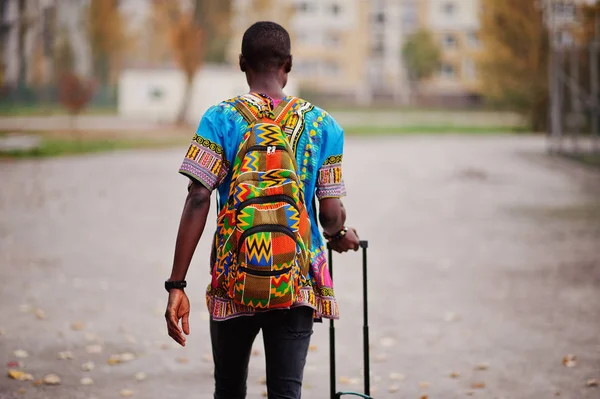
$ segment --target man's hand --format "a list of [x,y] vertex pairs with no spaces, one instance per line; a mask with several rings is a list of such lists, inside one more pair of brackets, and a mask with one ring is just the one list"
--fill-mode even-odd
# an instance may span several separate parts
[[[183,290],[179,289],[170,289],[167,309],[165,315],[169,336],[182,346],[185,346],[186,339],[183,334],[188,335],[190,334],[189,323],[190,304],[187,296]],[[181,318],[181,329],[179,326],[179,321]]]
[[340,239],[329,242],[330,247],[335,251],[339,253],[348,252],[346,251],[351,250],[357,251],[360,247],[358,234],[355,228],[349,227],[347,232],[345,236]]

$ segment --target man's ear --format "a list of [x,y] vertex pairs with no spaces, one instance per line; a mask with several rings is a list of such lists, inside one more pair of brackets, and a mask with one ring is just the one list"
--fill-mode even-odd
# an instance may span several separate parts
[[241,53],[239,56],[239,66],[241,71],[245,73],[247,70],[247,62],[245,58]]
[[293,56],[291,55],[290,55],[284,64],[284,69],[285,73],[290,73],[292,69],[293,60]]

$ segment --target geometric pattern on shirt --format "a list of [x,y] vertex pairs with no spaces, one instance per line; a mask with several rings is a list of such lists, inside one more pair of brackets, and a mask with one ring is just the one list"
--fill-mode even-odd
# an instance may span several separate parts
[[318,198],[331,197],[341,197],[346,194],[345,187],[342,176],[342,166],[341,162],[331,163],[338,160],[341,161],[342,157],[341,155],[336,155],[328,158],[323,166],[318,170],[317,188],[316,193]]

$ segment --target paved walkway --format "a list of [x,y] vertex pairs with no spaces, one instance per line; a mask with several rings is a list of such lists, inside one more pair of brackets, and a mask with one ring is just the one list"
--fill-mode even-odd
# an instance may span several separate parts
[[[600,187],[598,174],[586,172],[563,161],[545,159],[543,138],[522,137],[408,137],[374,140],[348,138],[345,160],[348,218],[370,242],[372,378],[376,398],[418,398],[426,392],[430,398],[461,398],[470,393],[479,398],[551,398],[559,392],[563,398],[599,398],[600,388],[586,388],[587,379],[600,379],[600,220],[598,197],[589,188]],[[0,398],[40,399],[45,398],[119,398],[121,389],[131,389],[137,398],[211,398],[212,383],[207,321],[202,290],[208,282],[207,253],[209,238],[203,238],[188,278],[192,303],[191,334],[187,348],[175,349],[167,337],[163,317],[166,295],[161,286],[169,271],[177,225],[185,195],[185,179],[175,174],[185,148],[175,151],[123,152],[90,156],[0,163],[0,360],[4,367],[0,379]],[[352,254],[337,258],[336,287],[343,315],[338,325],[340,389],[358,389],[361,376],[360,256]],[[317,325],[306,371],[304,398],[328,398],[327,325]],[[20,360],[36,380],[53,371],[61,377],[61,386],[36,386],[7,378],[7,363]],[[264,369],[261,346],[257,341],[249,378],[249,398],[260,398],[265,388],[260,382]],[[131,352],[136,359],[120,364],[108,365],[110,355]],[[563,356],[576,355],[575,368],[563,367]],[[96,369],[82,372],[81,364],[93,360]],[[59,360],[57,353],[70,350],[73,359]],[[81,377],[92,377],[94,385],[80,385]],[[16,359],[16,350],[25,350],[29,357]],[[136,381],[135,374],[145,372],[146,380]]]

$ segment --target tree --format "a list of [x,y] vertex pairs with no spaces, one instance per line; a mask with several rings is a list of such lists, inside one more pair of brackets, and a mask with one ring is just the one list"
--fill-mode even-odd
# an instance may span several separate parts
[[528,117],[532,130],[538,131],[545,129],[548,119],[548,70],[549,52],[548,35],[540,9],[536,6],[537,0],[483,0],[481,19],[481,39],[484,50],[477,59],[481,78],[483,95],[492,103],[509,107]]
[[125,20],[119,8],[119,0],[91,0],[89,5],[88,22],[88,27],[89,41],[91,49],[93,70],[94,74],[102,85],[111,85],[115,84],[122,64],[122,59],[125,52],[130,44],[130,38],[126,35]]
[[66,73],[59,81],[59,100],[68,111],[72,118],[72,124],[74,126],[75,118],[85,107],[91,100],[95,89],[95,84],[93,81],[81,78],[73,73]]
[[63,28],[60,31],[53,56],[55,76],[60,80],[61,77],[74,71],[75,61],[75,55],[68,30]]
[[402,49],[404,60],[408,73],[409,81],[411,85],[411,92],[416,93],[419,83],[433,75],[438,70],[441,59],[441,51],[431,32],[426,30],[422,29],[409,36]]
[[230,22],[232,0],[194,0],[194,19],[197,25],[203,30],[205,37],[205,61],[209,62],[220,63],[224,62],[226,57],[226,50],[230,37],[229,20]]
[[205,44],[203,30],[195,23],[193,12],[181,13],[179,19],[170,29],[170,37],[171,43],[174,53],[175,59],[185,76],[185,88],[183,100],[177,118],[177,123],[180,124],[184,123],[188,107],[192,92],[192,85],[196,72],[203,62]]

